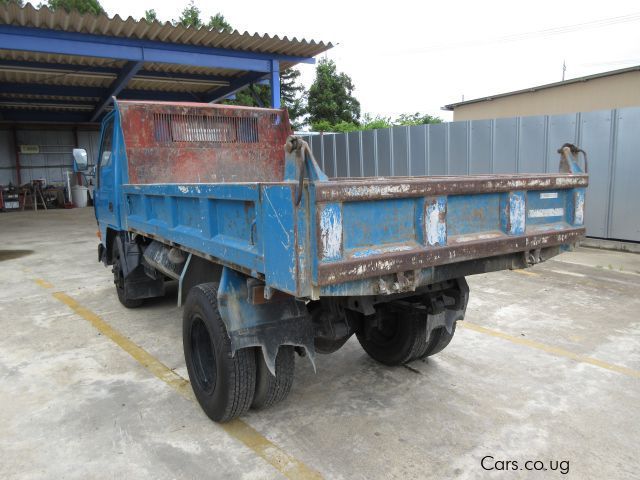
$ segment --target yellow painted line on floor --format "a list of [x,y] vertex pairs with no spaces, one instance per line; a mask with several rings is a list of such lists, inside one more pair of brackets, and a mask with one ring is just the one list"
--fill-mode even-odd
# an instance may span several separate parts
[[592,365],[601,368],[636,378],[640,378],[640,371],[602,361],[594,358],[582,355],[557,347],[515,336],[491,329],[466,321],[457,322],[457,327],[461,327],[498,338],[506,340],[512,343],[525,346],[536,349],[555,355],[571,359],[575,361]]
[[50,289],[53,288],[53,285],[45,280],[40,278],[37,278],[33,281],[37,284],[42,287],[46,289]]
[[193,397],[188,381],[181,377],[159,361],[149,353],[112,327],[99,316],[90,310],[84,307],[71,297],[63,292],[53,292],[53,297],[66,305],[77,314],[89,322],[95,328],[105,336],[110,339],[130,355],[138,362],[157,377],[185,396],[189,398]]
[[[196,401],[188,380],[184,379],[145,350],[110,325],[98,315],[82,305],[64,292],[53,292],[53,296],[91,324],[96,329],[115,343],[158,378],[166,383],[186,398]],[[295,479],[322,479],[321,474],[290,455],[263,436],[256,430],[242,420],[237,419],[224,424],[218,424],[225,432],[246,446],[288,478]],[[53,288],[53,284],[37,278],[36,283],[44,288]]]
[[534,272],[529,271],[524,269],[514,269],[513,272],[525,275],[534,276],[539,276],[539,274]]

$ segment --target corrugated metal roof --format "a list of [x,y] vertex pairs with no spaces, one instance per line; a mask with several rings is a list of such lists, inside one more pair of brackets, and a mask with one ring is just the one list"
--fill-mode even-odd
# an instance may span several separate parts
[[268,35],[264,34],[234,31],[230,33],[225,33],[203,27],[198,28],[175,26],[170,23],[148,22],[144,19],[136,20],[131,17],[123,20],[118,14],[111,18],[106,15],[81,14],[76,11],[68,13],[62,9],[53,12],[48,7],[36,8],[29,4],[20,8],[15,2],[0,6],[0,23],[19,26],[41,28],[128,38],[133,38],[199,46],[293,56],[313,57],[333,47],[330,42],[326,42]]
[[[0,65],[0,82],[22,83],[32,83],[36,84],[108,88],[116,78],[118,69],[122,68],[124,61],[91,61],[86,57],[75,57],[81,62],[73,63],[62,60],[60,55],[36,55],[28,59],[31,61],[44,62],[52,66],[45,68],[40,68],[27,64]],[[164,91],[184,91],[205,92],[213,88],[217,85],[227,85],[223,82],[217,83],[209,79],[185,78],[175,78],[182,73],[198,73],[212,75],[229,76],[230,80],[234,78],[227,70],[190,68],[174,69],[173,65],[163,64],[145,64],[145,76],[135,77],[129,81],[127,88],[132,89]],[[21,57],[10,51],[0,50],[0,60],[15,60]],[[113,72],[93,71],[84,67],[109,67],[117,69]],[[80,65],[83,69],[73,70],[62,68],[71,65]],[[56,68],[55,64],[60,64],[61,68]]]
[[76,71],[78,72],[50,69],[36,69],[27,67],[9,66],[3,66],[0,66],[0,82],[6,82],[22,84],[25,83],[34,83],[48,85],[82,86],[93,87],[108,87],[116,77],[116,74],[94,72]]
[[[0,121],[3,110],[91,111],[127,65],[127,61],[81,55],[56,54],[8,49],[0,49]],[[106,15],[81,14],[76,11],[69,13],[63,10],[53,11],[47,7],[35,8],[31,4],[21,7],[14,3],[0,5],[0,24],[23,27],[117,37],[128,39],[166,42],[175,44],[231,50],[289,57],[312,57],[331,48],[332,43],[236,31],[224,33],[206,28],[187,28],[166,23],[121,18],[117,15],[111,18]],[[219,88],[226,87],[234,80],[247,74],[244,70],[196,66],[145,61],[142,69],[129,80],[123,93],[129,92],[129,97],[140,94],[142,98],[151,98],[154,94],[199,100],[201,94],[210,94]],[[280,69],[286,69],[296,64],[297,58],[286,58],[280,62]]]
[[640,70],[640,65],[637,66],[629,67],[575,78],[528,88],[489,96],[463,101],[446,105],[442,107],[442,110],[452,111],[457,107],[470,104],[488,101],[499,98],[535,92],[541,90],[552,88],[560,87],[571,84],[585,82],[590,80],[612,76]]

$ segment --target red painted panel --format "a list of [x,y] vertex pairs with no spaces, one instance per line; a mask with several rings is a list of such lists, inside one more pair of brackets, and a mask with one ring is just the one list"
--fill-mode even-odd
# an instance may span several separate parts
[[118,106],[125,143],[129,169],[129,182],[136,184],[171,183],[269,182],[282,181],[284,176],[284,144],[291,131],[286,109],[281,110],[192,103],[146,102],[118,101]]

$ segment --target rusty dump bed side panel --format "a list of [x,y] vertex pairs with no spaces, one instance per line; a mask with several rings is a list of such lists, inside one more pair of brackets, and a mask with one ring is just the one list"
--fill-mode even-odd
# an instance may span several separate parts
[[283,146],[290,132],[290,128],[286,110],[260,109],[221,105],[188,103],[166,103],[117,101],[128,163],[129,184],[193,183],[262,182],[283,181],[284,157]]
[[451,176],[411,177],[372,177],[337,179],[317,184],[316,189],[316,202],[343,201],[364,201],[396,197],[412,197],[430,195],[448,195],[477,194],[527,190],[562,189],[588,186],[588,175],[584,174],[487,174],[483,175]]

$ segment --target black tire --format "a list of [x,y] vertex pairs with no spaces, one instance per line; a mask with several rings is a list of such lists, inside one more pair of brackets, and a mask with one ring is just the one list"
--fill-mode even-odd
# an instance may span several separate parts
[[348,334],[350,335],[337,339],[327,339],[318,337],[314,338],[314,347],[317,353],[322,354],[330,354],[335,352],[344,346],[345,343],[350,339],[352,334]]
[[142,305],[144,301],[143,299],[133,299],[127,298],[125,291],[125,280],[122,273],[121,262],[121,255],[117,243],[114,241],[112,249],[112,272],[114,276],[114,282],[118,298],[121,304],[127,308],[136,308]]
[[382,316],[379,320],[383,326],[379,328],[367,325],[370,321],[365,317],[363,321],[363,327],[356,334],[358,340],[365,352],[375,360],[383,364],[391,366],[402,365],[419,357],[426,349],[426,315],[422,316],[403,313],[383,306],[376,314]]
[[183,345],[186,363],[192,388],[199,403],[208,417],[217,422],[226,422],[245,413],[250,407],[253,400],[256,383],[256,365],[254,349],[247,348],[236,351],[232,358],[230,339],[217,306],[217,296],[218,284],[214,283],[199,284],[192,288],[187,298],[183,315]]
[[421,358],[423,358],[434,355],[440,352],[449,345],[455,333],[456,325],[455,321],[452,326],[452,330],[449,334],[444,326],[436,329],[432,331],[429,341],[424,354],[421,355]]
[[293,384],[295,365],[295,351],[293,346],[285,345],[281,345],[276,358],[276,377],[272,375],[267,366],[261,348],[255,348],[257,369],[255,394],[251,406],[252,409],[266,409],[282,401],[288,396]]

